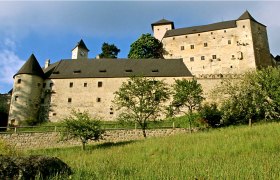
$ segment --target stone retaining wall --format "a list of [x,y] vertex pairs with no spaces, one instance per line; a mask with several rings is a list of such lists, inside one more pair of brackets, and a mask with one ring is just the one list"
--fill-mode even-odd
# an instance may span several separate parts
[[[46,132],[42,133],[36,132],[30,133],[24,133],[4,134],[0,134],[0,139],[3,139],[7,143],[13,146],[18,149],[24,150],[29,149],[52,148],[59,147],[63,147],[81,145],[80,141],[77,139],[75,140],[61,141],[61,136],[59,132]],[[104,134],[104,139],[98,142],[93,142],[92,140],[89,144],[104,142],[116,142],[133,140],[144,139],[143,136],[142,131],[137,129],[138,130],[112,130],[106,131],[105,136]],[[187,129],[179,128],[173,129],[155,129],[146,131],[148,139],[150,137],[168,136],[174,134],[185,133],[189,131]]]

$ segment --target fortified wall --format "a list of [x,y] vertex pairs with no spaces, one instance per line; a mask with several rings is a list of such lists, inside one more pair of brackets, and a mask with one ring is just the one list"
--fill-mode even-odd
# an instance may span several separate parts
[[[79,139],[70,140],[64,141],[61,140],[61,135],[59,132],[39,133],[26,133],[0,134],[0,138],[10,145],[20,150],[34,149],[53,148],[62,147],[77,146],[81,146],[81,143]],[[142,132],[143,131],[138,129],[136,130],[111,130],[106,132],[104,139],[97,142],[93,141],[90,141],[89,144],[95,144],[109,142],[114,143],[119,142],[123,142],[144,139]],[[188,132],[188,129],[178,128],[173,129],[155,129],[146,131],[148,138],[155,137],[160,137],[167,136],[184,133]]]

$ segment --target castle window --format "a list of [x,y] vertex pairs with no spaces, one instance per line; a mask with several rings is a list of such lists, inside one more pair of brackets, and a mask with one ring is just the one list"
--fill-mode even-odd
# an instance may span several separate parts
[[212,59],[216,59],[216,55],[212,55]]
[[233,68],[233,66],[230,66],[230,68]]
[[207,47],[208,45],[208,43],[204,43],[204,47]]
[[200,36],[200,34],[197,35]]
[[73,86],[73,82],[70,82],[69,87],[72,88]]
[[203,68],[204,69],[205,69],[204,65]]
[[45,88],[46,87],[46,83],[43,83],[43,88]]
[[44,104],[44,98],[41,98],[41,104]]
[[232,58],[235,58],[234,54],[233,56],[232,54]]
[[194,49],[194,45],[190,45],[190,48],[193,49]]
[[159,70],[157,69],[153,69],[152,72],[159,72]]
[[101,102],[101,98],[97,98],[96,100],[97,102]]
[[194,61],[194,57],[190,57],[190,61]]
[[78,74],[81,73],[81,70],[74,70],[73,72],[74,74]]
[[17,82],[19,85],[21,83],[21,79],[18,79]]
[[40,87],[41,85],[41,83],[37,83],[37,86]]
[[100,81],[98,81],[98,87],[102,87],[103,83]]
[[49,87],[50,85],[50,88],[53,87],[53,83],[50,83]]
[[129,73],[132,72],[132,69],[128,69],[124,71],[127,72]]
[[245,28],[245,25],[243,25],[243,28]]
[[213,32],[211,32],[211,35],[213,35]]
[[224,33],[226,33],[226,30],[224,30]]
[[184,46],[181,46],[181,50],[184,50]]
[[87,83],[84,83],[84,87],[87,87]]
[[159,31],[161,29],[156,29]]
[[99,72],[103,73],[107,72],[106,69],[102,69],[104,70],[99,70]]
[[205,60],[205,56],[201,56],[201,60]]
[[188,36],[185,36],[186,39]]
[[173,40],[175,40],[175,37],[173,37]]
[[56,116],[56,113],[51,114],[54,116]]
[[18,96],[15,96],[15,101],[17,101],[18,100]]
[[113,113],[114,112],[110,112],[111,116]]
[[228,44],[231,44],[231,40],[228,40]]
[[68,98],[68,103],[71,103],[72,102],[72,98]]

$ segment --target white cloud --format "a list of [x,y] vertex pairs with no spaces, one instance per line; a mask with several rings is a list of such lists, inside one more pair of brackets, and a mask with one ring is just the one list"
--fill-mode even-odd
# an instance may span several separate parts
[[14,52],[8,49],[3,49],[5,50],[0,50],[0,60],[1,58],[0,65],[0,83],[3,84],[1,83],[9,84],[9,85],[13,84],[13,76],[20,68],[24,63],[26,61],[21,60]]

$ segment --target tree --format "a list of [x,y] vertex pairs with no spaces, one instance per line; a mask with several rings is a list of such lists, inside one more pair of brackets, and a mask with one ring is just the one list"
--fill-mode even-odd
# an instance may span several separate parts
[[101,127],[101,123],[100,121],[95,119],[91,119],[88,113],[89,112],[82,112],[73,110],[70,116],[64,119],[65,130],[63,134],[64,139],[80,138],[82,145],[82,149],[85,150],[85,146],[88,141],[88,140],[92,140],[97,141],[102,138],[102,134],[105,132]]
[[149,58],[147,59],[152,58],[156,59],[163,58],[164,48],[163,50],[163,45],[158,39],[154,38],[151,34],[147,33],[148,34],[142,34],[140,38],[139,38],[133,43],[132,43],[130,47],[131,47],[128,55],[128,58],[134,59]]
[[201,86],[195,79],[189,80],[183,79],[181,80],[175,80],[175,84],[173,86],[173,100],[170,105],[168,109],[169,111],[169,115],[172,116],[181,112],[185,113],[188,117],[189,123],[190,133],[191,131],[191,124],[193,120],[193,111],[199,109],[203,100],[204,99],[202,95],[203,91]]
[[156,120],[160,115],[160,114],[164,108],[164,104],[169,98],[169,92],[168,85],[162,81],[157,81],[153,78],[139,77],[131,77],[128,81],[123,83],[117,92],[114,93],[115,95],[114,101],[113,101],[121,112],[119,116],[119,120],[130,122],[135,122],[139,124],[142,130],[144,136],[146,139],[146,129],[149,121]]
[[99,55],[100,58],[117,58],[117,56],[120,51],[120,49],[119,49],[113,44],[103,43],[102,48],[102,53],[100,54]]
[[218,93],[222,103],[222,120],[225,125],[238,124],[242,124],[247,123],[251,125],[253,121],[258,121],[272,119],[276,119],[280,117],[280,68],[274,68],[270,67],[255,71],[248,72],[238,79],[234,80],[225,80],[221,86],[215,89],[215,94]]

